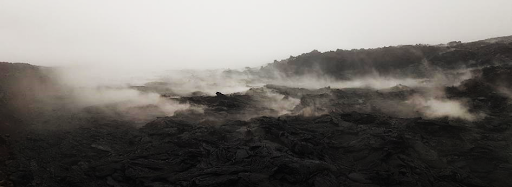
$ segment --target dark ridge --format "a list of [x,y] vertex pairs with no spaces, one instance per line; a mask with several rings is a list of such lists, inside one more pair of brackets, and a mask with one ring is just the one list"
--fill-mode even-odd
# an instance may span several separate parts
[[410,45],[394,46],[371,49],[335,50],[337,51],[320,52],[316,50],[283,60],[269,64],[259,69],[261,75],[272,75],[273,71],[277,71],[282,73],[287,76],[297,76],[321,73],[339,79],[346,79],[375,74],[383,76],[404,77],[428,77],[432,74],[430,70],[440,69],[444,70],[482,67],[512,62],[512,44],[510,41],[511,36],[503,37],[467,43],[451,42],[445,45]]

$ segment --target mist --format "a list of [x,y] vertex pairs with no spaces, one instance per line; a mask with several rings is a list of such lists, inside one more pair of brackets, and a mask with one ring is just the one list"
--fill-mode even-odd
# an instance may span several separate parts
[[469,109],[465,103],[461,101],[442,98],[423,97],[418,95],[416,95],[405,101],[409,104],[413,105],[415,110],[421,113],[424,117],[429,118],[438,118],[447,117],[453,119],[460,119],[464,120],[473,121],[482,119],[485,115],[481,113],[474,114],[469,112]]
[[[145,72],[131,73],[127,71],[112,71],[95,67],[81,68],[73,67],[51,68],[35,67],[34,71],[24,73],[21,79],[14,81],[6,79],[13,82],[6,85],[9,91],[6,97],[20,115],[30,119],[31,123],[35,124],[40,128],[73,128],[78,124],[83,124],[92,119],[115,120],[124,120],[134,124],[140,126],[159,117],[172,116],[179,111],[192,111],[196,113],[201,113],[203,109],[199,106],[192,106],[187,103],[182,103],[166,98],[156,92],[143,92],[130,87],[129,84],[137,83],[134,79],[145,82],[152,77]],[[58,120],[73,121],[67,125],[63,125]]]
[[[509,34],[510,24],[502,24],[511,19],[509,2],[490,3],[459,1],[436,1],[427,3],[403,1],[392,2],[395,6],[378,1],[366,2],[336,2],[332,1],[314,2],[299,1],[292,3],[267,1],[243,3],[233,1],[205,2],[164,2],[142,3],[134,1],[83,1],[71,3],[66,1],[54,0],[50,3],[4,2],[0,8],[1,20],[6,24],[1,29],[0,55],[5,61],[30,63],[58,69],[51,75],[58,84],[49,95],[66,97],[70,107],[80,109],[103,106],[122,113],[149,106],[155,111],[127,115],[141,117],[148,120],[158,116],[172,116],[175,112],[203,106],[177,102],[174,98],[197,96],[215,96],[217,92],[225,94],[248,94],[251,89],[271,85],[310,89],[336,89],[359,88],[379,90],[402,86],[413,88],[426,87],[455,86],[472,77],[471,70],[481,68],[490,64],[500,64],[503,59],[498,58],[487,64],[473,64],[480,59],[468,59],[462,56],[454,62],[439,64],[438,59],[449,60],[453,52],[457,58],[458,51],[445,44],[450,41],[470,41]],[[276,110],[279,115],[290,114],[294,107],[300,105],[300,98],[283,95],[267,89],[260,93],[266,99],[260,99],[262,105]],[[424,109],[446,102],[462,115],[449,116],[474,120],[466,114],[464,105],[446,98],[441,101],[425,98],[414,103],[419,105],[418,110],[433,118],[446,116]],[[432,45],[387,47],[401,44],[428,44]],[[450,30],[443,34],[432,34],[431,30]],[[504,39],[492,39],[488,43],[498,44]],[[385,60],[391,68],[385,68],[379,60]],[[277,62],[276,67],[266,63]],[[403,28],[395,25],[410,25]],[[496,28],[491,31],[483,28]]]
[[349,80],[342,80],[332,77],[318,69],[312,69],[308,74],[288,76],[275,68],[270,76],[268,70],[264,73],[254,69],[246,69],[186,70],[136,71],[124,69],[114,69],[102,66],[70,66],[59,68],[52,72],[52,76],[61,87],[60,94],[67,98],[71,107],[78,109],[96,110],[108,114],[142,122],[150,121],[156,117],[173,116],[177,112],[191,110],[202,113],[207,106],[177,101],[181,97],[214,97],[216,93],[229,94],[244,94],[252,97],[257,107],[267,108],[276,112],[272,113],[265,111],[248,114],[240,115],[240,119],[249,119],[254,117],[268,115],[277,116],[289,114],[300,114],[306,116],[317,116],[325,114],[329,110],[320,110],[315,106],[309,106],[298,109],[301,104],[301,95],[285,95],[265,85],[271,85],[314,90],[321,89],[344,89],[357,88],[384,91],[388,89],[402,88],[422,88],[423,92],[421,96],[416,95],[405,100],[390,100],[377,105],[382,107],[394,105],[397,116],[416,116],[410,110],[418,111],[423,116],[429,118],[449,117],[471,121],[481,119],[478,115],[469,113],[467,108],[462,102],[447,99],[443,90],[438,87],[447,86],[458,86],[462,81],[472,78],[471,69],[465,68],[458,70],[437,72],[426,78],[382,76],[374,70],[364,75],[353,77]]
[[378,0],[351,1],[347,0],[241,1],[237,0],[195,1],[161,0],[144,1],[128,0],[48,0],[42,1],[0,0],[0,187],[113,186],[117,187],[162,186],[194,187],[199,186],[319,186],[323,187],[348,186],[488,186],[505,187],[512,186],[512,60],[512,1],[442,0],[421,1],[401,0],[384,1]]
[[447,2],[440,0],[425,2],[412,2],[404,0],[385,2],[374,0],[365,2],[339,1],[328,0],[317,2],[306,1],[282,2],[269,1],[243,2],[224,0],[214,2],[204,1],[191,2],[185,1],[158,1],[147,3],[115,0],[107,2],[97,0],[72,2],[60,0],[53,0],[45,2],[13,1],[2,1],[0,8],[0,22],[4,23],[0,30],[0,55],[3,61],[14,62],[23,62],[45,66],[90,65],[104,65],[134,69],[208,69],[253,67],[315,49],[322,51],[341,49],[355,49],[419,43],[436,45],[455,40],[467,42],[485,38],[509,35],[512,28],[508,23],[512,21],[512,3],[506,0],[498,0],[493,3],[456,0]]

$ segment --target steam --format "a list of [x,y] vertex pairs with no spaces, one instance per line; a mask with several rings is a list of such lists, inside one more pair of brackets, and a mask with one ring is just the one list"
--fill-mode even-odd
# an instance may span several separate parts
[[446,117],[454,119],[455,118],[471,121],[479,120],[485,116],[481,113],[475,114],[469,112],[469,110],[465,104],[460,101],[454,100],[450,100],[445,98],[441,98],[427,97],[418,95],[414,95],[405,102],[414,106],[415,110],[421,113],[428,118],[439,118]]
[[301,88],[314,89],[318,89],[326,87],[336,88],[340,89],[345,88],[367,88],[380,89],[389,88],[398,85],[417,86],[421,85],[424,79],[401,79],[382,77],[366,77],[358,78],[351,80],[344,81],[336,80],[332,78],[328,77],[322,77],[310,75],[305,76],[286,78],[281,78],[277,80],[272,82],[272,84],[283,86]]
[[[318,106],[301,106],[304,108],[297,108],[301,102],[300,96],[285,95],[263,86],[269,84],[294,88],[316,89],[327,88],[339,89],[350,88],[368,88],[376,90],[382,90],[398,86],[421,88],[428,87],[437,87],[457,85],[462,81],[472,77],[468,70],[464,71],[433,74],[430,79],[385,77],[374,72],[365,76],[355,77],[349,80],[340,80],[326,75],[316,69],[305,75],[297,76],[289,76],[277,71],[263,73],[249,69],[244,71],[228,70],[188,70],[152,71],[100,68],[101,67],[71,68],[67,67],[56,71],[55,77],[63,87],[63,93],[70,101],[70,105],[78,109],[95,109],[107,114],[120,116],[141,121],[148,121],[160,116],[173,116],[177,111],[192,110],[203,113],[203,106],[191,105],[187,103],[180,103],[167,97],[198,96],[213,96],[217,91],[225,94],[238,93],[250,95],[257,102],[256,106],[261,108],[263,112],[254,112],[251,117],[266,115],[276,116],[288,114],[317,115],[325,114],[329,110],[317,110]],[[433,118],[445,117],[462,119],[471,121],[479,119],[479,115],[470,113],[467,108],[462,102],[446,99],[443,92],[438,89],[426,89],[425,95],[412,97],[405,101],[389,101],[381,106],[397,106],[396,111],[403,111],[405,116],[411,116],[416,115],[410,112],[411,107],[426,117]]]
[[178,96],[187,96],[194,95],[191,93],[198,93],[202,95],[208,95],[213,96],[216,92],[229,93],[244,92],[251,88],[249,77],[241,75],[225,75],[222,70],[172,70],[172,71],[159,72],[157,81],[143,85],[151,89],[167,90],[167,94]]
[[188,104],[180,104],[175,101],[170,100],[162,97],[158,94],[154,93],[143,93],[139,91],[133,89],[123,88],[89,88],[91,87],[83,88],[84,87],[74,89],[72,95],[77,103],[77,106],[83,108],[93,106],[98,106],[115,105],[118,109],[122,111],[126,109],[147,106],[155,106],[159,108],[164,114],[168,116],[172,116],[176,111],[181,110],[185,110],[191,106]]
[[277,116],[288,114],[292,113],[293,110],[296,106],[300,104],[300,99],[289,97],[278,93],[272,90],[265,87],[261,87],[263,88],[253,88],[246,92],[247,95],[251,95],[260,105],[264,107],[269,108],[277,112]]
[[498,90],[505,95],[507,97],[511,99],[512,99],[512,89],[505,88],[502,88]]
[[[257,88],[269,84],[296,88],[317,89],[328,87],[337,89],[350,88],[360,88],[383,89],[390,88],[399,85],[411,87],[455,86],[461,82],[472,77],[470,70],[460,70],[449,72],[441,72],[433,73],[430,78],[400,78],[385,76],[381,76],[375,71],[365,76],[353,77],[349,80],[341,80],[330,76],[317,69],[311,70],[308,74],[297,76],[291,76],[277,70],[267,70],[263,72],[253,69],[248,68],[244,71],[230,70],[177,70],[154,72],[148,72],[144,78],[135,79],[140,83],[135,82],[133,78],[129,81],[125,81],[125,84],[132,86],[138,90],[158,93],[162,95],[173,96],[192,96],[203,95],[214,96],[216,92],[219,92],[227,94],[244,92],[252,88]],[[142,83],[143,80],[147,81]]]
[[[81,110],[85,109],[100,112],[107,115],[116,115],[113,117],[121,117],[127,119],[144,122],[150,121],[159,116],[172,116],[178,111],[188,110],[203,111],[200,107],[195,106],[193,107],[187,103],[182,103],[162,97],[160,94],[152,92],[142,92],[131,87],[127,84],[135,79],[139,81],[149,81],[153,80],[150,72],[143,72],[132,73],[125,71],[114,71],[99,68],[95,69],[87,68],[62,68],[54,72],[54,77],[61,88],[62,97],[68,102],[64,103],[77,110]],[[146,74],[145,76],[140,73]]]
[[262,81],[263,84],[272,84],[281,86],[311,89],[318,89],[327,87],[340,89],[347,88],[358,88],[385,89],[400,85],[411,87],[428,87],[451,86],[458,86],[463,81],[473,77],[470,68],[462,68],[457,70],[443,71],[437,69],[431,65],[428,61],[424,60],[424,68],[429,69],[429,78],[421,78],[382,76],[376,70],[370,71],[365,75],[351,76],[349,80],[342,80],[332,77],[328,74],[317,68],[313,68],[309,73],[298,76],[288,76],[278,70],[267,70],[267,75],[263,77],[260,73],[256,76],[249,76],[250,78]]

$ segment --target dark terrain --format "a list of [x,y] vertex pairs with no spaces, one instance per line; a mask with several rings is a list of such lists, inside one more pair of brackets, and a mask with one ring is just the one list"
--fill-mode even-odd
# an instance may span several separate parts
[[[368,87],[308,89],[269,84],[240,93],[192,94],[180,98],[160,93],[165,99],[201,107],[203,111],[181,110],[170,116],[159,114],[144,124],[107,111],[98,105],[77,110],[59,101],[67,99],[51,75],[52,70],[25,64],[0,63],[0,186],[152,186],[156,187],[201,186],[445,186],[461,187],[492,186],[502,187],[512,186],[512,71],[512,43],[511,36],[468,43],[451,43],[445,46],[416,45],[359,50],[340,50],[323,53],[316,51],[243,72],[227,71],[226,76],[246,74],[268,79],[277,71],[288,77],[307,75],[314,68],[338,80],[348,80],[377,72],[381,76],[400,78],[411,77],[429,80],[435,74],[442,74],[448,80],[458,80],[460,70],[470,72],[471,77],[456,84],[428,84],[416,86],[397,85],[386,89],[376,89]],[[452,115],[432,116],[425,107],[418,107],[410,98],[460,102],[473,118],[465,118]],[[292,103],[297,101],[297,105],[284,114],[275,103]],[[278,101],[267,93],[284,95]],[[137,87],[145,92],[151,92],[153,88]],[[153,111],[152,106],[137,110]]]

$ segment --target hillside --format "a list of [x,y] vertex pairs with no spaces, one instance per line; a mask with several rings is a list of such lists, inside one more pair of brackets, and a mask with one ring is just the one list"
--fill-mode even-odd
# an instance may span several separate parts
[[370,49],[336,50],[337,51],[320,52],[316,50],[283,60],[274,62],[263,67],[259,70],[262,75],[271,75],[275,70],[289,77],[311,74],[318,74],[327,75],[339,79],[348,79],[356,77],[373,75],[399,77],[429,77],[435,70],[452,70],[481,67],[512,62],[512,36],[509,36],[466,43],[455,42],[451,42],[445,45],[410,45],[394,46]]

